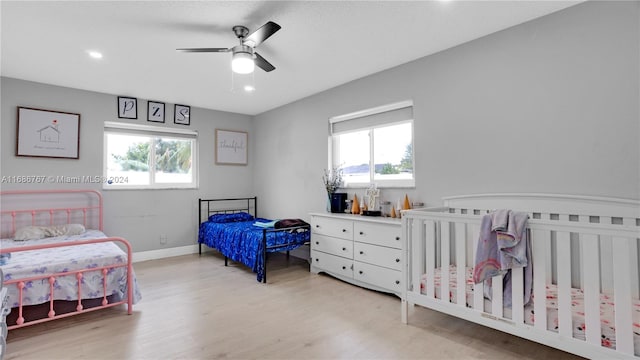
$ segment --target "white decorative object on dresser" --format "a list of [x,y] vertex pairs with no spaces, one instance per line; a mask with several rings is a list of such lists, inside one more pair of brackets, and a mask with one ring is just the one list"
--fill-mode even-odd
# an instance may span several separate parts
[[401,223],[398,219],[331,213],[311,213],[311,272],[316,273],[324,272],[341,280],[360,286],[374,290],[392,293],[400,296],[403,281],[402,276],[402,256]]

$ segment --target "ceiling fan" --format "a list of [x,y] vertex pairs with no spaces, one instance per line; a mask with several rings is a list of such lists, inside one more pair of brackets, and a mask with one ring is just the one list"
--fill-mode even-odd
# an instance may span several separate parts
[[281,26],[271,21],[270,21],[250,34],[247,27],[238,25],[231,28],[239,40],[239,45],[229,48],[181,48],[175,50],[185,52],[232,52],[232,70],[237,73],[242,74],[247,74],[253,72],[256,65],[263,70],[267,72],[275,70],[275,67],[253,49],[266,40],[276,32],[281,29]]

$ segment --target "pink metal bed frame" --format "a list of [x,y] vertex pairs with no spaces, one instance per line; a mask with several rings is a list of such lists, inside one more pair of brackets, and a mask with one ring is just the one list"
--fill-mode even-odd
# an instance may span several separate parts
[[[120,237],[97,238],[64,243],[44,244],[0,249],[1,254],[36,250],[58,248],[108,242],[116,242],[122,244],[126,248],[127,256],[127,264],[115,264],[96,268],[75,270],[26,278],[12,279],[4,282],[5,286],[15,284],[19,293],[18,306],[11,311],[18,311],[18,316],[15,325],[8,326],[9,330],[35,324],[110,307],[127,304],[128,314],[132,314],[133,309],[132,248],[128,241]],[[103,200],[100,192],[93,190],[26,190],[0,191],[0,199],[5,199],[10,196],[17,199],[21,196],[36,196],[40,195],[45,196],[55,194],[74,194],[85,195],[97,201],[98,205],[92,205],[91,200],[87,200],[88,206],[59,207],[30,209],[17,209],[7,210],[3,208],[0,212],[0,218],[11,217],[11,235],[15,232],[19,225],[24,226],[17,221],[20,214],[24,214],[31,219],[30,225],[44,225],[37,222],[38,215],[49,214],[49,225],[61,225],[55,214],[66,214],[66,224],[71,224],[72,214],[81,212],[85,228],[89,223],[88,215],[93,211],[97,211],[98,223],[98,230],[103,231]],[[28,281],[42,280],[46,278],[50,285],[49,311],[46,318],[28,321],[23,316],[23,289]],[[56,278],[72,276],[77,279],[78,287],[78,297],[75,311],[57,315],[54,309],[54,301],[53,294]],[[102,271],[103,297],[100,305],[85,309],[82,303],[81,283],[84,272]],[[127,267],[127,298],[123,300],[109,303],[106,292],[107,282],[106,274],[112,269]]]

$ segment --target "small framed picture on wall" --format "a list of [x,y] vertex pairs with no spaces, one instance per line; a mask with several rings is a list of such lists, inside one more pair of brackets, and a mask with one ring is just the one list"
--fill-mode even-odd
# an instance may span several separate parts
[[58,158],[79,159],[80,127],[80,114],[24,107],[18,107],[17,124],[17,135],[16,156]]
[[175,104],[174,113],[174,124],[190,125],[190,106]]
[[215,129],[215,162],[219,165],[247,165],[247,155],[248,133],[243,131]]
[[147,120],[152,122],[156,122],[165,123],[165,104],[161,102],[148,101],[148,105]]
[[118,96],[118,118],[137,119],[137,99],[135,98]]

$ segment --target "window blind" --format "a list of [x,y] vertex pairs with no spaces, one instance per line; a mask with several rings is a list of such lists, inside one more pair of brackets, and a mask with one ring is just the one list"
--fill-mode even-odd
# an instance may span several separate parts
[[366,128],[405,121],[413,119],[413,106],[412,101],[407,101],[396,103],[352,113],[330,118],[330,130],[332,134],[346,132]]

